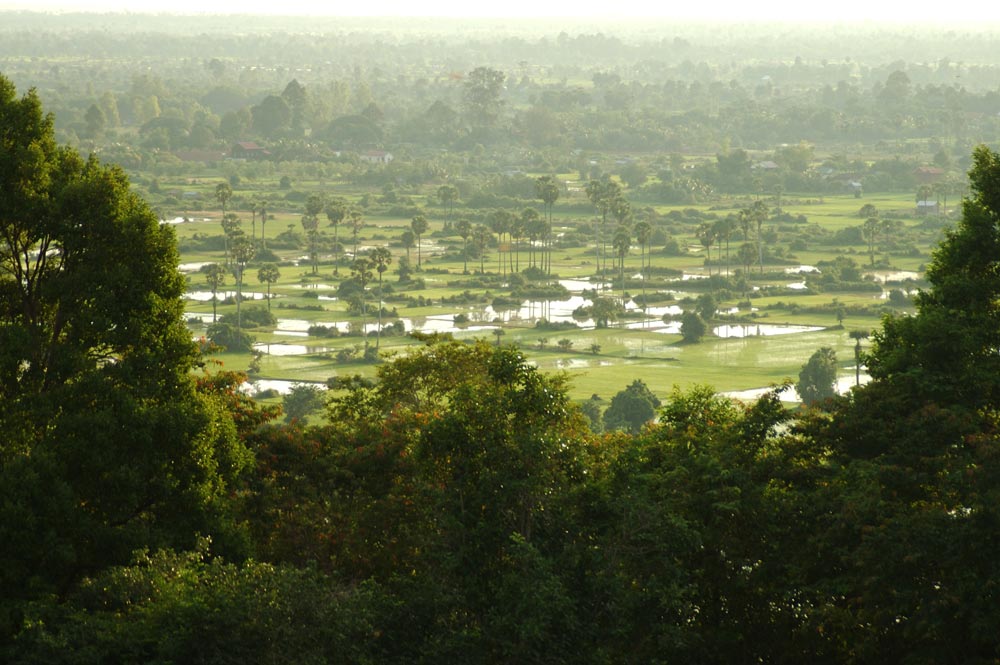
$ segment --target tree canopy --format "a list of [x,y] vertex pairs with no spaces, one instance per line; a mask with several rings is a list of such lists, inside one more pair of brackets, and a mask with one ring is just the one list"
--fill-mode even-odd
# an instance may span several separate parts
[[18,98],[10,81],[0,76],[0,284],[0,448],[0,537],[13,546],[4,549],[0,579],[6,602],[68,586],[85,573],[128,560],[132,549],[146,545],[192,545],[195,531],[221,534],[219,503],[250,457],[237,439],[233,423],[215,400],[197,391],[192,375],[198,353],[182,320],[183,279],[177,271],[177,254],[171,229],[160,225],[149,207],[130,191],[123,171],[54,144],[51,117],[44,115],[34,91]]

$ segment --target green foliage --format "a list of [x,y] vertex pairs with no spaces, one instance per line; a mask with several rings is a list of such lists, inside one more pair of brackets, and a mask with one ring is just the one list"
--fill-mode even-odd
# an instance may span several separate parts
[[308,417],[313,413],[323,408],[325,392],[317,386],[306,384],[296,384],[282,400],[282,405],[286,422],[296,420],[304,424],[308,421]]
[[221,322],[209,325],[206,331],[206,337],[213,344],[225,350],[234,352],[249,351],[252,347],[254,338],[244,331],[233,324],[220,321]]
[[196,531],[219,534],[227,529],[225,500],[249,458],[236,436],[233,420],[215,399],[197,392],[190,373],[198,356],[182,319],[184,280],[177,271],[177,255],[172,229],[161,225],[147,205],[128,190],[128,178],[120,169],[81,159],[75,151],[54,145],[51,118],[44,116],[34,92],[17,100],[12,83],[0,76],[0,188],[4,193],[0,214],[0,314],[0,426],[4,434],[0,448],[0,534],[10,545],[0,558],[0,586],[5,590],[1,610],[6,613],[16,601],[70,589],[86,572],[125,562],[133,549],[145,546],[190,546]]
[[289,663],[324,662],[363,662],[378,651],[372,640],[372,613],[379,605],[374,584],[334,593],[329,580],[315,571],[252,562],[239,566],[208,558],[208,541],[202,541],[197,550],[183,554],[170,551],[140,552],[130,565],[112,568],[85,582],[61,605],[51,601],[38,602],[27,609],[24,630],[5,654],[7,662],[62,664],[90,662]]
[[698,312],[689,311],[685,311],[681,318],[681,333],[683,340],[687,343],[697,343],[708,333],[708,326]]
[[1000,206],[1000,158],[986,147],[980,147],[973,153],[974,166],[969,175],[974,193],[963,202],[963,216],[954,229],[948,230],[927,269],[927,278],[933,287],[914,298],[918,316],[886,318],[881,332],[876,332],[869,367],[873,376],[898,384],[900,388],[943,404],[963,404],[973,408],[1000,403],[1000,363],[992,349],[1000,347],[1000,281],[992,258],[1000,249],[1000,233],[996,221]]
[[636,379],[626,388],[615,395],[612,399],[610,405],[603,415],[604,428],[608,430],[620,429],[633,433],[639,432],[643,426],[655,418],[656,410],[661,404],[660,400],[655,396],[642,379]]
[[[267,309],[259,306],[251,306],[243,309],[240,316],[242,327],[246,328],[267,327],[272,327],[276,325],[277,321],[276,317]],[[233,326],[237,325],[237,318],[235,313],[228,313],[218,318],[221,324],[227,324]]]
[[836,353],[830,348],[824,347],[816,351],[803,366],[799,374],[799,380],[796,385],[796,389],[805,404],[812,406],[828,400],[836,395],[837,367]]

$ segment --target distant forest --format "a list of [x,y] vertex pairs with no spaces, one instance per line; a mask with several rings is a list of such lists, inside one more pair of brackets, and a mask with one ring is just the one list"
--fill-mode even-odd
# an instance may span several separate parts
[[[563,25],[508,22],[465,24],[444,19],[400,22],[365,20],[61,15],[6,14],[0,32],[0,69],[21,88],[35,87],[57,119],[57,136],[73,144],[108,148],[115,159],[118,143],[158,149],[200,148],[251,139],[269,142],[279,159],[330,158],[334,152],[379,146],[425,153],[439,149],[516,148],[521,162],[564,167],[569,151],[691,155],[811,144],[821,148],[841,171],[860,158],[937,154],[939,162],[964,161],[976,144],[993,141],[1000,133],[1000,92],[994,34],[987,31],[874,26],[640,25],[567,22]],[[487,99],[472,100],[469,75],[481,68],[501,75],[494,90],[481,80]],[[911,187],[886,176],[886,186]],[[796,189],[808,189],[809,182],[792,183]]]

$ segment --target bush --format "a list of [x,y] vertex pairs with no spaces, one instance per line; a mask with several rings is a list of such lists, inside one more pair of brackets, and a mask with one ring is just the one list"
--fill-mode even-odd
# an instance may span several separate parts
[[306,332],[311,337],[331,338],[339,336],[339,331],[336,326],[311,325]]
[[[241,327],[245,328],[268,327],[272,327],[276,324],[277,320],[275,316],[265,308],[258,306],[243,307],[241,313]],[[237,316],[235,312],[229,312],[219,317],[220,322],[235,326],[237,322]]]
[[206,333],[207,338],[213,343],[224,350],[237,352],[242,351],[248,351],[252,349],[253,339],[250,335],[236,328],[236,326],[221,321],[209,326]]

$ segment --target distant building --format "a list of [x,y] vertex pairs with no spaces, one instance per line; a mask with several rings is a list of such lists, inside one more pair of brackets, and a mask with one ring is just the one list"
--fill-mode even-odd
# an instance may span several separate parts
[[231,148],[230,157],[234,159],[259,160],[270,158],[271,154],[268,150],[254,142],[238,142]]
[[929,166],[921,166],[914,170],[914,175],[917,181],[921,184],[932,184],[941,180],[945,176],[945,171],[941,168]]
[[359,160],[372,164],[388,164],[392,162],[394,158],[392,154],[388,152],[379,150],[372,150],[359,155]]
[[918,215],[937,214],[939,210],[938,202],[933,200],[922,200],[916,202],[916,210]]
[[224,152],[217,150],[190,149],[192,150],[176,150],[172,152],[180,161],[194,162],[214,162],[223,160],[226,156]]
[[767,171],[773,171],[779,169],[779,165],[773,161],[769,160],[765,160],[752,165],[752,169]]

